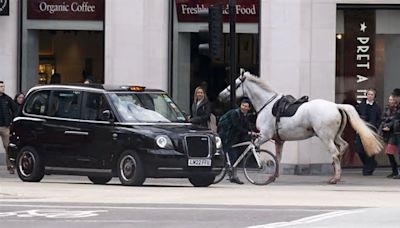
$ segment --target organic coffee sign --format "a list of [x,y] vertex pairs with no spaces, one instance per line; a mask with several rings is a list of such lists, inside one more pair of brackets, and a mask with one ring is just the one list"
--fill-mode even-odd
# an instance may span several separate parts
[[57,20],[91,20],[100,21],[104,20],[104,0],[28,0],[27,13],[28,19],[34,19]]
[[347,86],[353,87],[347,89],[356,91],[357,102],[361,102],[362,99],[366,98],[367,89],[376,87],[375,64],[375,20],[375,10],[346,10],[344,13],[345,30],[344,35],[344,48],[345,52],[344,61],[344,69],[346,81],[351,82]]
[[9,14],[9,0],[0,0],[0,16],[8,16]]
[[[176,8],[179,22],[203,22],[207,21],[207,18],[200,17],[199,13],[206,9],[211,5],[217,4],[222,5],[224,22],[229,22],[229,0],[176,0]],[[243,23],[259,23],[259,0],[237,0],[235,9],[236,13],[236,21]]]

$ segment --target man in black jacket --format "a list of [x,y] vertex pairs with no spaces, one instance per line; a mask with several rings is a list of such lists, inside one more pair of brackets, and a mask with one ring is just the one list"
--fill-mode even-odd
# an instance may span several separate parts
[[[365,122],[369,123],[376,133],[381,121],[381,109],[375,100],[376,94],[376,89],[367,89],[367,99],[363,101],[359,104],[358,111],[360,116]],[[359,136],[357,136],[356,139],[357,152],[363,164],[363,169],[362,173],[364,176],[368,176],[372,175],[377,165],[377,163],[374,156],[369,157],[366,153],[362,144]]]
[[5,85],[3,81],[0,81],[0,134],[6,154],[6,162],[7,168],[10,173],[10,174],[14,174],[14,167],[11,165],[8,154],[8,148],[10,133],[9,127],[18,110],[18,108],[12,98],[5,94]]
[[[241,100],[240,107],[231,112],[231,116],[229,116],[227,125],[226,129],[221,129],[220,136],[222,140],[223,144],[224,151],[228,152],[229,157],[231,164],[234,164],[237,159],[240,155],[241,151],[236,148],[231,148],[231,146],[237,143],[246,141],[250,140],[250,135],[257,134],[252,131],[255,127],[250,123],[248,114],[251,105],[249,99],[245,98]],[[232,170],[229,174],[230,182],[240,184],[244,184],[238,177],[236,168],[232,168]]]

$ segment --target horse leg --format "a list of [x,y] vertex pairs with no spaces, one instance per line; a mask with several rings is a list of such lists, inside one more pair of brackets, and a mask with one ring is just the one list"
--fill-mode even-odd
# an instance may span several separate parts
[[[275,141],[275,148],[276,156],[278,163],[279,166],[281,163],[282,153],[284,141]],[[279,177],[279,169],[278,172],[276,175],[276,177]]]
[[349,145],[340,135],[336,135],[338,136],[335,139],[335,144],[337,145],[339,153],[339,157],[340,159],[344,156],[343,155],[347,150],[349,146]]
[[341,137],[345,128],[347,124],[347,116],[346,112],[342,111],[340,111],[342,117],[342,121],[341,122],[340,127],[336,135],[334,142],[337,146],[339,151],[340,160],[341,159],[343,155],[347,150],[349,146],[349,144]]
[[328,149],[329,151],[332,155],[333,160],[334,176],[327,182],[331,184],[336,184],[339,180],[340,182],[341,174],[340,155],[340,153],[337,147],[333,141],[332,139],[331,141],[327,143]]
[[318,133],[317,134],[321,140],[326,146],[328,150],[332,156],[333,160],[334,175],[328,182],[328,183],[333,184],[335,184],[340,180],[341,176],[340,154],[338,148],[335,144],[334,140],[336,136],[331,133],[331,132],[322,131]]

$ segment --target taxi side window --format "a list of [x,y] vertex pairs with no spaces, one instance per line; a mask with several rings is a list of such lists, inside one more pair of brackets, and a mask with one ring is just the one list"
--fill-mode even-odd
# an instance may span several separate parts
[[47,109],[48,109],[49,91],[39,91],[29,97],[29,100],[26,101],[25,112],[31,114],[42,115],[46,115]]
[[77,91],[53,91],[51,95],[49,107],[49,116],[66,118],[75,119],[79,119],[80,117],[80,113],[81,109],[80,106],[80,102],[81,92]]
[[102,112],[107,109],[109,109],[109,107],[105,98],[103,94],[97,93],[86,93],[83,104],[82,117],[85,120],[102,120]]

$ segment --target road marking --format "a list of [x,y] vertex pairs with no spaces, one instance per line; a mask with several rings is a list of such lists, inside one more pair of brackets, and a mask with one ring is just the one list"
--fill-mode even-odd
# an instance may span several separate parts
[[15,211],[4,212],[0,212],[0,218],[3,217],[7,217],[16,216],[22,218],[40,217],[51,218],[68,218],[66,219],[75,218],[84,218],[89,217],[98,216],[100,212],[109,212],[106,210],[92,210],[88,211],[78,210],[53,209],[52,209],[35,209],[31,210]]
[[324,220],[329,219],[340,216],[351,214],[361,213],[367,211],[364,209],[358,209],[356,210],[343,210],[335,211],[318,215],[311,216],[288,222],[284,222],[272,223],[263,225],[251,226],[247,228],[272,228],[289,226],[296,225],[307,224]]
[[[86,206],[84,205],[80,206],[78,205],[74,206],[66,205],[68,206],[56,205],[44,205],[46,204],[41,205],[19,204],[0,204],[0,207],[22,207],[45,208],[67,208],[90,209],[120,209],[143,210],[196,210],[227,211],[244,211],[242,210],[251,211],[277,211],[300,212],[327,212],[338,211],[333,209],[296,209],[274,208],[254,208],[240,207],[240,205],[226,205],[226,207],[174,207],[152,206],[108,206],[104,205],[92,206]],[[238,206],[234,209],[233,206]]]
[[[135,223],[157,223],[157,220],[122,220],[118,218],[117,219],[111,220],[92,220],[88,219],[80,220],[73,220],[69,219],[63,220],[51,220],[52,224],[58,222],[63,224],[68,223],[76,223],[80,224],[87,223],[110,223],[114,224],[114,225],[118,223],[120,224],[125,223],[130,223],[128,224]],[[40,222],[44,220],[36,219],[23,219],[25,220],[17,219],[7,219],[7,222],[20,222],[22,221],[26,223],[31,222]]]

